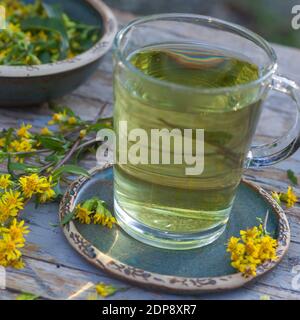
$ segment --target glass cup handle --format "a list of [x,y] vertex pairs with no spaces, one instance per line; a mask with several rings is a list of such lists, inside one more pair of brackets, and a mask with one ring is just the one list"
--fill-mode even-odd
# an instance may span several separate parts
[[300,146],[300,87],[294,81],[282,76],[278,75],[274,75],[272,79],[271,88],[276,91],[281,93],[286,94],[294,101],[297,107],[297,113],[295,122],[291,129],[283,136],[279,138],[273,142],[269,144],[260,145],[251,147],[246,160],[246,167],[250,168],[254,168],[272,165],[287,158],[297,151]]

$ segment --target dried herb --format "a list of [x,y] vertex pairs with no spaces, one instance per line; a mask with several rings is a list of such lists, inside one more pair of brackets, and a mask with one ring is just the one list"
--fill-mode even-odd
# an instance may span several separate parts
[[8,65],[12,66],[25,65],[36,65],[55,62],[68,58],[71,58],[91,48],[101,37],[101,30],[100,26],[87,25],[76,21],[69,17],[63,10],[60,4],[48,5],[41,0],[37,0],[32,4],[25,4],[21,1],[9,0],[2,0],[1,5],[5,6],[7,15],[6,17],[7,23],[6,29],[0,30],[0,65]]
[[[84,156],[86,151],[96,147],[99,143],[96,138],[96,133],[100,128],[112,128],[112,118],[98,119],[91,121],[85,121],[79,117],[69,108],[54,106],[55,112],[49,122],[50,127],[44,127],[38,132],[34,132],[31,124],[22,124],[18,129],[12,128],[0,131],[0,266],[22,269],[25,263],[22,258],[22,249],[26,242],[26,237],[30,230],[20,215],[30,200],[37,206],[58,199],[62,194],[62,188],[70,182],[70,178],[77,175],[90,176],[85,169],[78,165],[78,161]],[[111,228],[116,221],[107,208],[104,202],[99,199],[94,198],[83,203],[82,207],[77,206],[75,210],[64,218],[61,224],[64,225],[74,218],[74,217],[83,222],[98,224]],[[30,300],[30,296],[23,294],[21,300]]]

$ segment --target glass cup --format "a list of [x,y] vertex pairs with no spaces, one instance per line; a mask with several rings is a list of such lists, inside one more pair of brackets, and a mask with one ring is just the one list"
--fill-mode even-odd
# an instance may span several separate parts
[[[244,168],[267,166],[287,158],[298,149],[300,141],[299,107],[300,101],[299,87],[295,82],[276,74],[277,60],[275,52],[263,38],[240,26],[209,17],[189,14],[161,14],[147,17],[133,21],[119,32],[114,42],[114,118],[116,138],[116,162],[114,168],[114,201],[116,217],[120,226],[133,237],[143,242],[157,247],[171,249],[189,249],[204,246],[216,240],[225,229]],[[167,47],[176,47],[177,52],[185,54],[186,48],[190,50],[188,59],[193,59],[197,51],[225,53],[249,61],[259,69],[259,75],[255,79],[241,84],[226,86],[194,87],[184,83],[171,82],[148,74],[135,67],[132,62],[132,57],[146,48]],[[284,136],[272,143],[256,146],[251,146],[256,128],[262,109],[262,103],[271,89],[289,96],[297,107],[297,115],[295,123]],[[213,59],[206,55],[203,63],[214,63]],[[190,148],[181,145],[186,132],[187,138],[186,142]],[[164,62],[158,58],[157,63],[161,67]],[[162,135],[152,136],[153,131]],[[155,158],[154,154],[159,155],[159,159]],[[179,162],[180,157],[186,161]]]

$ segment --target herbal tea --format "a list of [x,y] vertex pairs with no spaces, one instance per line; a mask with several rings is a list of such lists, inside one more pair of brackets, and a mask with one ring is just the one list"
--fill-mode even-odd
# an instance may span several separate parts
[[[126,216],[136,221],[146,228],[153,228],[152,239],[164,233],[175,237],[181,234],[195,234],[200,235],[212,234],[210,243],[224,230],[233,202],[236,189],[240,181],[244,164],[261,110],[260,106],[262,97],[253,89],[230,93],[220,90],[211,94],[203,89],[235,87],[258,79],[260,74],[258,67],[243,57],[227,51],[199,45],[167,44],[145,48],[135,52],[128,57],[129,62],[140,72],[138,79],[129,75],[122,78],[115,74],[115,128],[119,136],[119,121],[128,121],[128,129],[141,128],[150,133],[151,129],[204,129],[204,172],[196,176],[187,176],[185,172],[186,164],[119,164],[115,165],[115,206],[117,217],[124,221]],[[173,87],[171,94],[166,88],[166,84]],[[174,154],[174,146],[171,142],[171,159]],[[135,142],[127,142],[129,148]]]

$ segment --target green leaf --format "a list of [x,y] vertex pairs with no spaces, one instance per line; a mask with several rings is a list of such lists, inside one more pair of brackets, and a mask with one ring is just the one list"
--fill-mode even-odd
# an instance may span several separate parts
[[61,5],[59,4],[50,5],[44,2],[42,4],[43,8],[46,12],[47,16],[50,18],[62,18],[63,12]]
[[85,169],[79,166],[73,165],[65,165],[61,167],[54,171],[53,176],[54,179],[58,178],[61,174],[66,173],[71,174],[80,175],[88,177],[90,176],[89,172]]
[[110,211],[107,206],[106,202],[102,200],[98,200],[97,203],[97,205],[96,212],[103,213],[104,215],[108,217],[112,217],[112,215]]
[[63,140],[56,137],[44,136],[40,136],[39,139],[39,141],[42,145],[45,148],[57,151],[62,151],[66,149],[67,147],[66,141]]
[[58,18],[48,18],[32,17],[26,19],[21,22],[21,27],[24,31],[33,30],[43,30],[58,33],[61,37],[60,59],[64,59],[67,57],[67,53],[69,49],[69,41],[67,31],[63,22],[62,19]]
[[55,153],[50,155],[49,155],[44,158],[45,161],[49,162],[53,162],[57,163],[59,161],[63,158],[63,155],[58,155]]
[[56,197],[56,198],[64,195],[64,194],[61,189],[60,185],[60,181],[59,180],[55,186],[54,186],[53,190],[55,191]]
[[39,58],[42,63],[42,64],[46,64],[51,62],[51,55],[48,51],[44,51],[43,53],[39,55]]
[[16,300],[36,300],[40,297],[39,296],[31,293],[24,292],[22,293],[16,297]]
[[8,163],[8,172],[21,171],[23,171],[27,173],[38,173],[40,169],[40,168],[35,166],[29,165],[22,163],[15,163],[10,161],[12,160],[9,160]]
[[112,129],[112,123],[106,122],[108,123],[100,123],[94,124],[89,126],[87,130],[89,131],[87,132],[97,132],[102,129]]
[[61,222],[61,226],[63,226],[67,224],[74,218],[75,214],[75,210],[72,212],[70,212],[64,216]]
[[290,181],[295,185],[298,185],[298,180],[293,171],[289,169],[288,171],[287,169],[287,176]]
[[14,130],[13,128],[9,128],[7,131],[6,136],[5,145],[3,149],[5,151],[7,151],[7,148],[11,142],[12,138],[12,133],[13,135]]
[[54,228],[61,226],[62,225],[58,224],[49,223],[50,226]]
[[2,163],[6,160],[7,156],[7,154],[2,152],[0,149],[0,163]]

